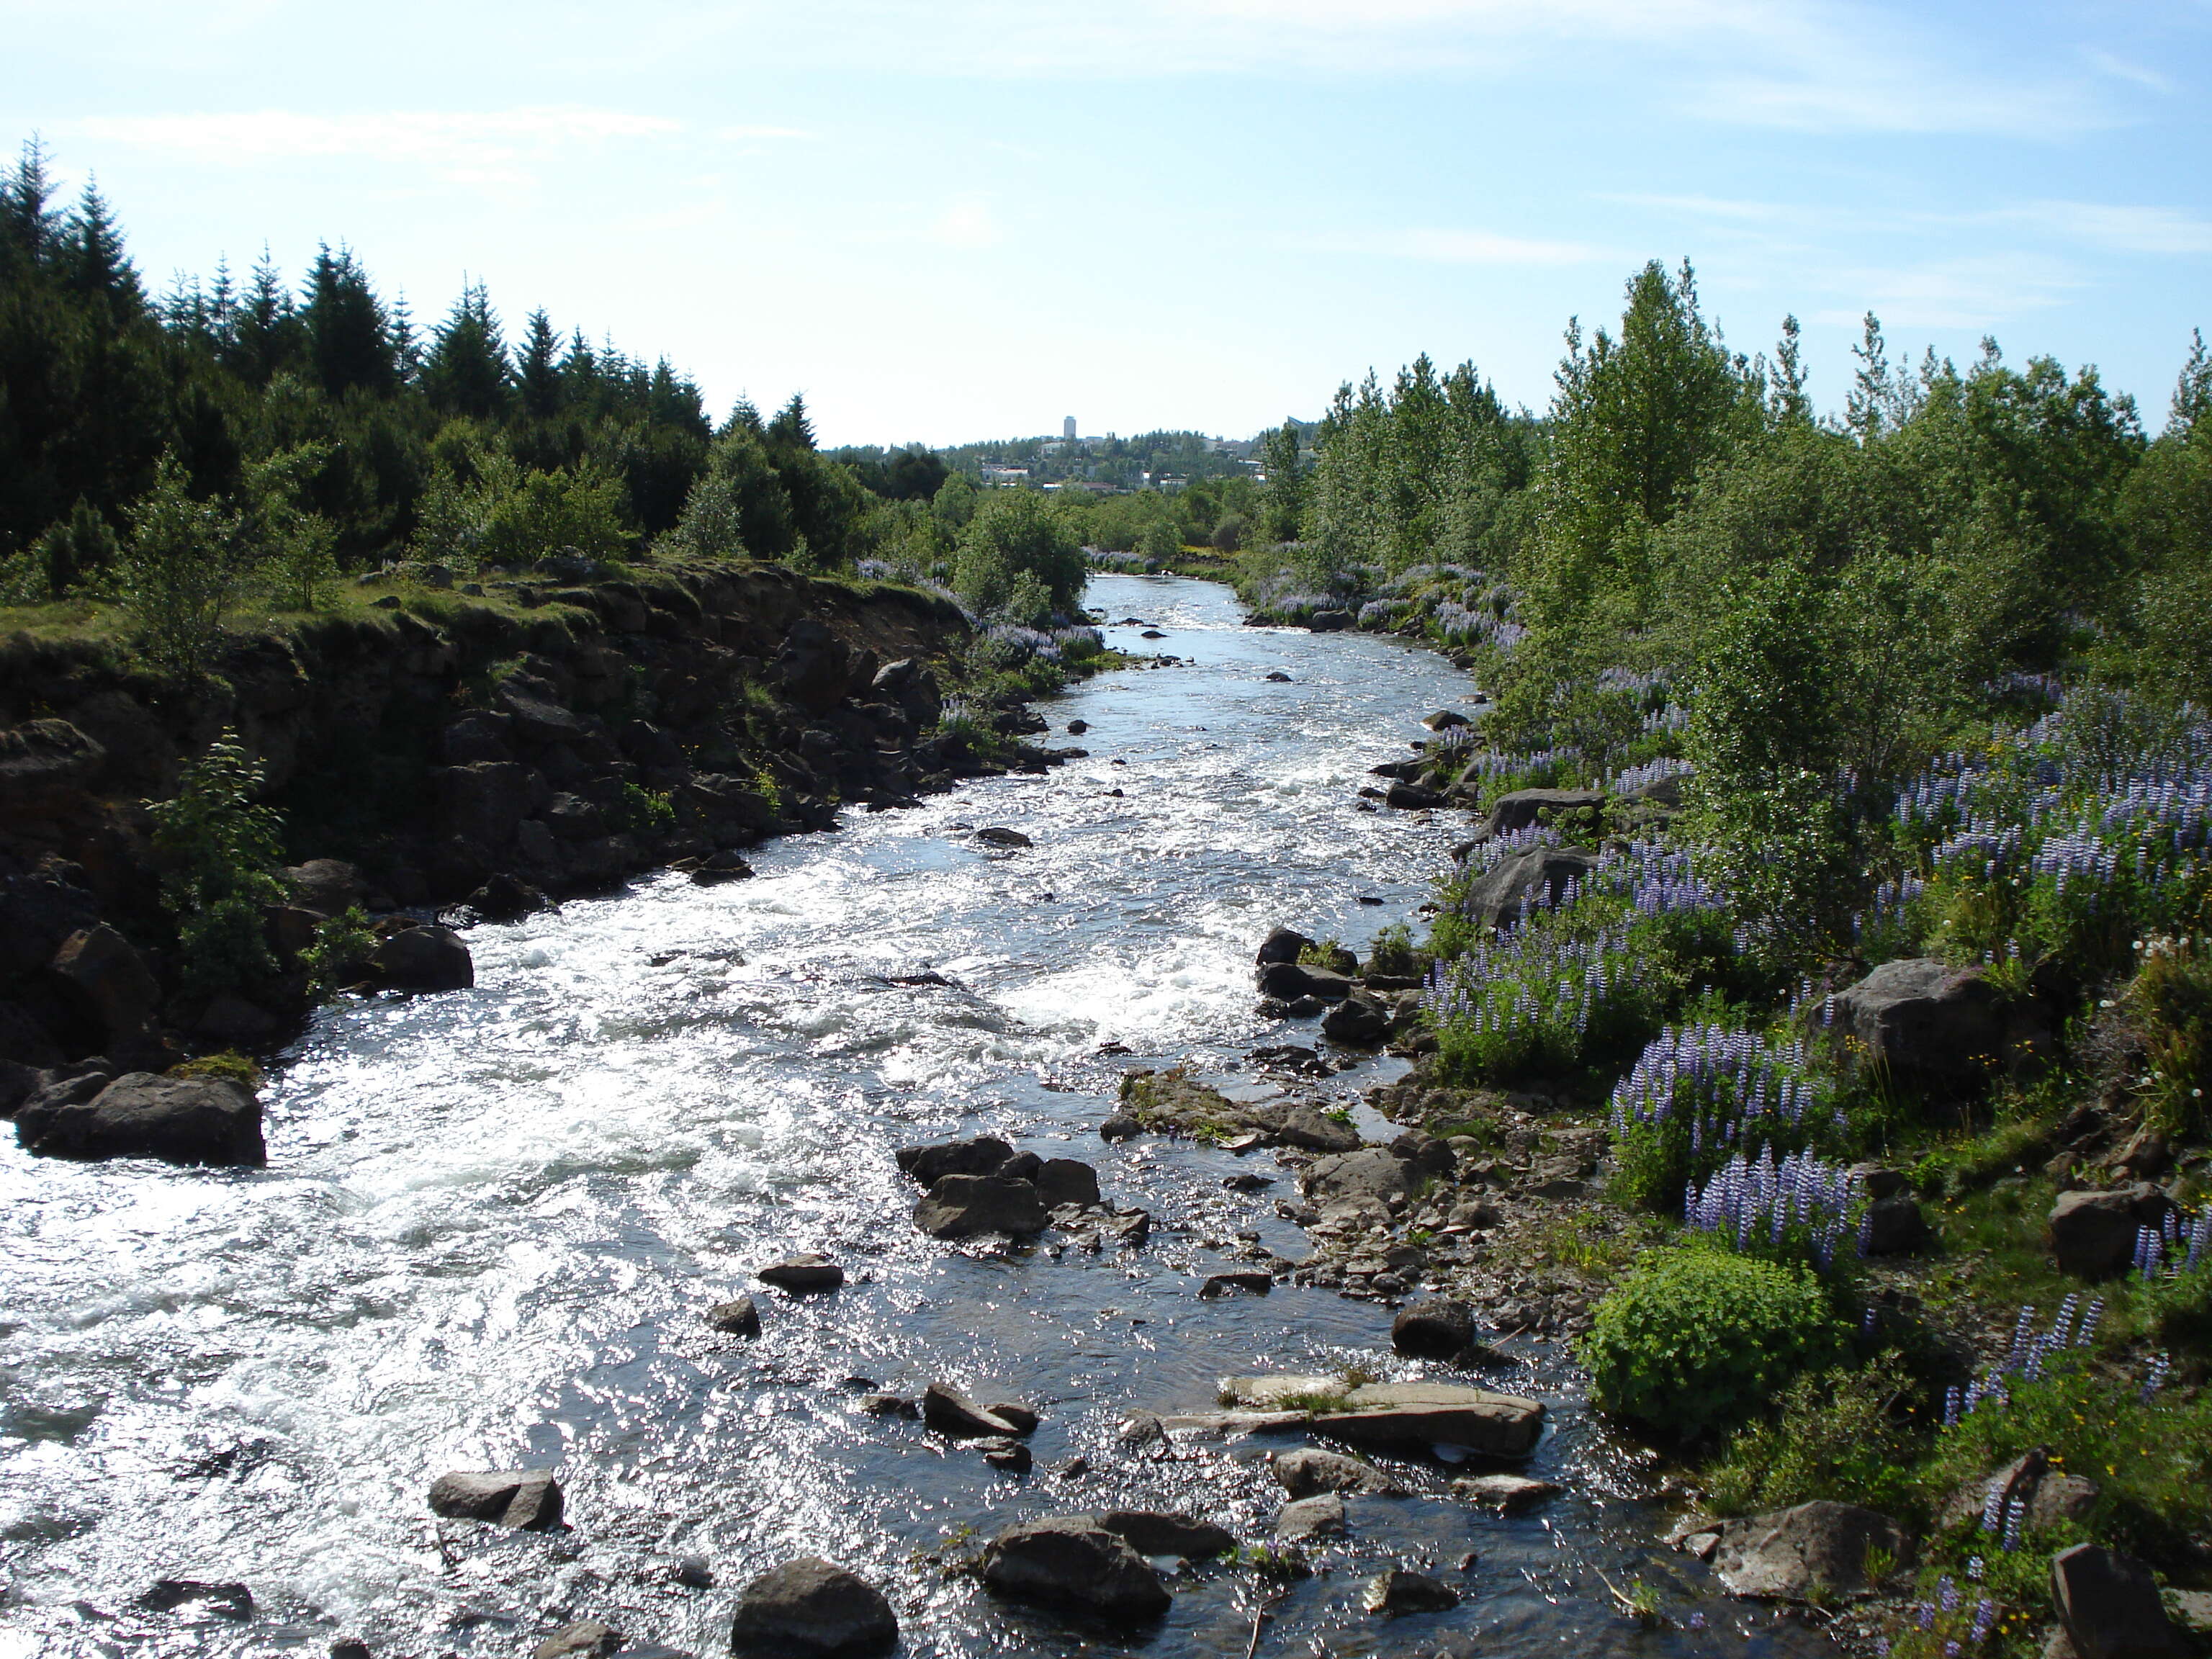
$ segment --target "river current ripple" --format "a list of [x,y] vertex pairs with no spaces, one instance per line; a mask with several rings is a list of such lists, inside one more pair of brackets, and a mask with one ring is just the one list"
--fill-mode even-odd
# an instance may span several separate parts
[[[793,1554],[828,1554],[886,1587],[915,1659],[1018,1653],[1243,1655],[1265,1591],[1249,1571],[1212,1566],[1177,1575],[1174,1612],[1141,1638],[1081,1629],[994,1602],[930,1554],[1030,1516],[1115,1506],[1185,1507],[1264,1541],[1277,1500],[1255,1442],[1133,1453],[1115,1436],[1126,1411],[1206,1408],[1224,1373],[1367,1365],[1395,1376],[1385,1309],[1309,1290],[1199,1302],[1197,1276],[1230,1266],[1243,1232],[1296,1258],[1304,1236],[1273,1214],[1277,1194],[1225,1191],[1224,1175],[1273,1165],[1182,1143],[1097,1140],[1121,1068],[1188,1059],[1255,1093],[1240,1057],[1258,1042],[1303,1038],[1254,1014],[1253,947],[1279,921],[1358,945],[1422,901],[1462,823],[1356,810],[1364,772],[1471,688],[1438,657],[1374,636],[1249,629],[1224,588],[1171,579],[1098,578],[1091,603],[1163,629],[1109,628],[1115,644],[1182,657],[1182,665],[1105,674],[1047,706],[1055,730],[1080,717],[1090,758],[761,848],[755,880],[707,890],[671,876],[513,925],[474,928],[475,990],[328,1010],[274,1070],[265,1171],[45,1163],[1,1141],[0,1654],[319,1654],[337,1633],[362,1636],[378,1655],[517,1655],[571,1620],[602,1619],[643,1651],[726,1652],[729,1609],[746,1578]],[[1536,1347],[1528,1385],[1553,1402],[1555,1428],[1532,1466],[1571,1491],[1540,1516],[1501,1520],[1443,1501],[1447,1469],[1403,1466],[1413,1499],[1352,1499],[1352,1534],[1269,1608],[1262,1654],[1766,1654],[1814,1651],[1811,1638],[1705,1595],[1703,1571],[1654,1547],[1649,1472],[1588,1416],[1566,1357]],[[942,1245],[915,1232],[895,1146],[982,1131],[1097,1164],[1109,1199],[1155,1212],[1150,1247],[1103,1256]],[[861,1414],[863,1384],[911,1394],[941,1377],[1039,1409],[1036,1473],[1018,1481],[915,1425]],[[447,1468],[555,1468],[572,1528],[544,1536],[435,1521],[422,1494]],[[1401,1561],[1438,1571],[1466,1595],[1457,1612],[1382,1624],[1358,1610],[1363,1577]],[[836,1295],[793,1301],[757,1285],[752,1268],[814,1249],[845,1261],[854,1282]],[[136,1605],[163,1577],[247,1583],[252,1619]],[[1657,1587],[1675,1626],[1644,1633],[1613,1612],[1603,1580]],[[763,1309],[757,1344],[716,1336],[702,1310],[749,1290]],[[1032,837],[1029,851],[992,849],[968,831],[996,823]],[[1343,1094],[1395,1073],[1382,1060],[1334,1081]],[[704,1558],[714,1588],[675,1582],[683,1557]],[[1049,1471],[1079,1452],[1094,1473],[1066,1481]]]

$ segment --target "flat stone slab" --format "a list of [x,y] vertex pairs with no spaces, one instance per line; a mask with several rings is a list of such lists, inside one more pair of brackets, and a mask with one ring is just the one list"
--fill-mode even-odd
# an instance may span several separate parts
[[1540,1401],[1482,1389],[1426,1382],[1368,1383],[1348,1387],[1340,1377],[1286,1375],[1223,1378],[1223,1396],[1242,1407],[1297,1413],[1296,1426],[1355,1443],[1386,1449],[1454,1444],[1486,1455],[1516,1458],[1529,1455],[1541,1437],[1546,1407]]

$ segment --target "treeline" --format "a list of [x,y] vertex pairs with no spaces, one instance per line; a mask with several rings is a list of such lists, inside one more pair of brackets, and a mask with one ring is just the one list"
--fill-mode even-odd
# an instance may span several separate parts
[[[1261,507],[1279,592],[1340,605],[1405,592],[1434,566],[1452,567],[1441,582],[1488,599],[1502,737],[1533,750],[1566,744],[1596,759],[1642,732],[1649,684],[1665,679],[1715,725],[1762,726],[1740,765],[1769,781],[1786,772],[1883,771],[1931,746],[2011,677],[2069,672],[2212,701],[2212,663],[2202,623],[2212,605],[2212,374],[2200,337],[2184,368],[2163,434],[2149,441],[2133,400],[2046,357],[2014,368],[1990,340],[1966,367],[1929,354],[1913,368],[1892,362],[1877,319],[1869,316],[1842,410],[1823,416],[1807,386],[1794,319],[1770,356],[1733,351],[1701,308],[1692,271],[1652,263],[1631,280],[1618,332],[1570,327],[1553,405],[1542,419],[1505,409],[1470,365],[1440,377],[1425,358],[1384,386],[1344,387],[1322,424],[1310,465],[1273,466]],[[1724,714],[1730,696],[1759,702]]]
[[[266,255],[241,279],[224,265],[209,280],[183,276],[156,297],[131,260],[113,212],[94,185],[63,207],[42,149],[33,141],[0,185],[0,597],[22,604],[84,592],[124,599],[160,572],[127,568],[139,544],[167,538],[167,554],[233,576],[273,573],[276,603],[313,605],[319,584],[334,574],[407,556],[462,568],[571,550],[600,559],[633,556],[659,542],[678,551],[848,563],[883,538],[877,507],[911,489],[897,476],[869,477],[819,454],[802,399],[768,418],[742,402],[718,429],[695,384],[664,361],[649,365],[532,312],[513,342],[482,284],[468,285],[441,320],[422,330],[399,299],[385,297],[351,250],[323,246],[295,289]],[[168,595],[173,607],[221,600]]]

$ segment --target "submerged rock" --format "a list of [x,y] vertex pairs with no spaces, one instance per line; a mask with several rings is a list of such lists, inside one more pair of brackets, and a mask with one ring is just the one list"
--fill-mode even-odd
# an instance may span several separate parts
[[626,1639],[623,1633],[597,1620],[586,1620],[568,1626],[536,1645],[532,1651],[532,1659],[605,1659],[619,1651]]
[[981,1577],[988,1589],[1012,1599],[1085,1613],[1113,1622],[1140,1622],[1158,1617],[1170,1607],[1172,1599],[1149,1562],[1122,1538],[1106,1529],[1089,1515],[1044,1518],[1013,1526],[1000,1534],[986,1547],[981,1564]]
[[887,1600],[871,1583],[821,1558],[801,1558],[776,1567],[750,1582],[740,1595],[731,1628],[732,1653],[763,1659],[868,1659],[890,1651],[898,1643],[897,1620]]
[[954,1437],[999,1437],[1018,1438],[1035,1431],[1036,1415],[1016,1408],[1028,1420],[1025,1426],[1015,1418],[979,1404],[950,1384],[933,1382],[925,1391],[921,1402],[921,1415],[930,1427]]
[[1191,1559],[1206,1559],[1235,1549],[1235,1537],[1219,1525],[1175,1513],[1150,1510],[1109,1510],[1093,1517],[1101,1528],[1121,1537],[1145,1557],[1172,1555]]
[[1264,1409],[1304,1408],[1303,1426],[1336,1439],[1378,1449],[1422,1449],[1437,1444],[1459,1446],[1486,1456],[1519,1458],[1532,1453],[1541,1437],[1546,1408],[1537,1401],[1476,1388],[1423,1382],[1370,1383],[1347,1388],[1340,1379],[1319,1376],[1276,1376],[1224,1378],[1223,1393],[1236,1403]]
[[1285,1503],[1279,1512],[1273,1528],[1274,1536],[1290,1542],[1344,1535],[1348,1529],[1346,1507],[1342,1497],[1334,1492],[1327,1492]]
[[439,1476],[428,1491],[428,1504],[434,1513],[443,1517],[489,1522],[512,1528],[545,1531],[559,1525],[564,1505],[560,1485],[550,1473],[539,1471],[455,1472]]
[[1391,1569],[1370,1579],[1363,1597],[1363,1606],[1368,1613],[1389,1617],[1447,1611],[1459,1605],[1460,1596],[1449,1586],[1430,1576],[1404,1569]]
[[1455,1479],[1451,1484],[1452,1496],[1461,1501],[1510,1514],[1517,1513],[1559,1493],[1564,1489],[1553,1482],[1509,1474],[1495,1474]]

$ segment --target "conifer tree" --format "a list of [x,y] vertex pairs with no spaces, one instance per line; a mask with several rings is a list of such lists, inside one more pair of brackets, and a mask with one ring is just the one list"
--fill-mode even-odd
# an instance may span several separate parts
[[532,312],[526,322],[525,339],[518,351],[515,374],[518,392],[524,413],[534,420],[550,420],[561,410],[563,389],[559,354],[559,343],[546,313],[541,308]]
[[509,390],[510,367],[500,324],[483,283],[466,284],[446,320],[437,327],[423,376],[432,403],[444,412],[482,419],[495,418],[505,408]]

